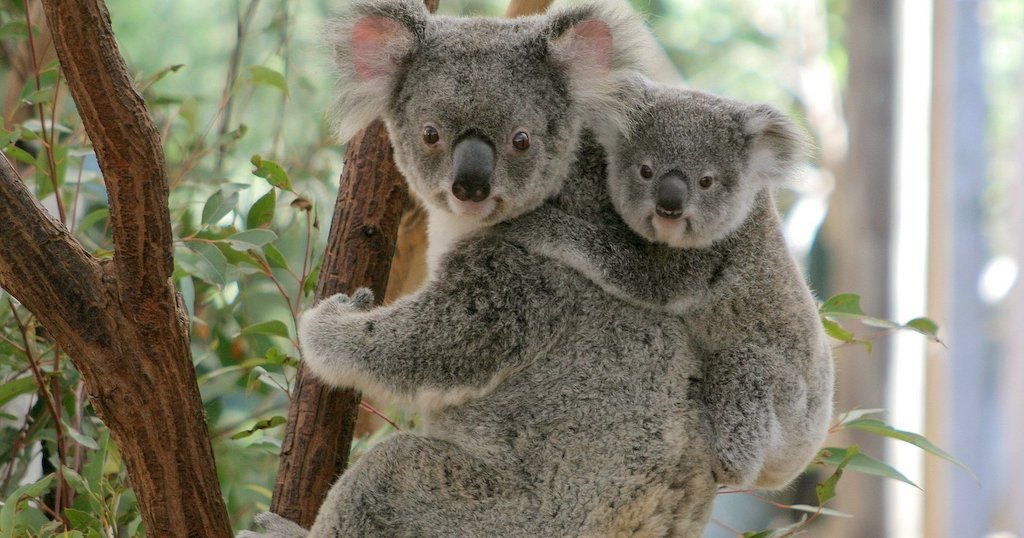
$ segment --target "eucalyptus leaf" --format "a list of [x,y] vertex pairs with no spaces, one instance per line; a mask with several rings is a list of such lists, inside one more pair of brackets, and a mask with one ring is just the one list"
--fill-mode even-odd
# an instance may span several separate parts
[[219,221],[230,212],[235,209],[238,202],[239,196],[236,191],[226,195],[221,189],[210,197],[205,204],[202,213],[201,222],[205,225],[209,225],[214,224]]
[[248,69],[250,77],[250,81],[255,85],[268,85],[279,89],[286,97],[289,96],[289,91],[286,78],[283,74],[273,69],[263,66],[250,66]]
[[877,419],[867,418],[861,418],[846,422],[845,426],[899,440],[916,446],[927,452],[946,460],[962,468],[974,477],[973,473],[967,466],[920,434],[897,429]]
[[816,485],[816,493],[819,504],[823,506],[835,496],[835,489],[840,478],[842,477],[844,470],[859,453],[859,448],[855,446],[851,446],[845,449],[825,449],[820,452],[825,461],[835,466],[835,472],[823,482]]
[[54,474],[50,473],[32,484],[28,484],[17,488],[7,497],[2,508],[0,508],[0,531],[15,528],[15,518],[18,506],[23,500],[31,498],[37,498],[50,489],[50,485],[54,478]]
[[849,449],[829,447],[820,451],[818,457],[821,463],[838,468],[844,462],[843,468],[866,474],[897,480],[920,489],[917,485],[900,472],[891,466],[877,459],[859,452],[851,454]]
[[269,244],[264,250],[267,261],[271,267],[276,267],[288,270],[289,266],[287,261],[284,256],[273,244]]
[[252,229],[236,233],[226,238],[226,241],[236,248],[240,250],[258,249],[269,243],[277,239],[277,234],[272,231],[263,229]]
[[288,327],[282,322],[278,320],[271,320],[265,322],[257,323],[243,328],[240,333],[242,335],[248,335],[259,334],[277,336],[288,338],[289,334]]
[[835,295],[828,299],[819,309],[820,313],[824,315],[846,315],[861,316],[865,315],[860,305],[860,296],[855,294],[845,293]]
[[236,433],[230,436],[231,440],[236,440],[251,436],[258,431],[275,427],[283,424],[286,422],[286,418],[282,416],[274,416],[270,418],[258,421],[250,428]]
[[866,409],[854,409],[840,414],[838,418],[838,424],[845,425],[852,421],[856,420],[868,415],[883,413],[885,410],[881,408],[870,408]]
[[276,190],[272,189],[262,196],[251,206],[246,219],[246,226],[248,229],[269,227],[272,223],[276,207]]
[[64,426],[67,434],[76,442],[86,448],[93,450],[97,450],[98,446],[95,440],[78,431],[65,423]]
[[253,155],[250,162],[257,168],[251,172],[257,176],[265,179],[273,186],[293,193],[291,182],[287,174],[281,166],[275,162],[264,159],[259,155]]
[[0,385],[0,407],[20,395],[34,392],[37,386],[34,377],[21,377],[12,380]]

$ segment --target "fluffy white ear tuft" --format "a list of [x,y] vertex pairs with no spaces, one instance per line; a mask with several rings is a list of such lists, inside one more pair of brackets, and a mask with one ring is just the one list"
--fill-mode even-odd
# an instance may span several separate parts
[[398,68],[395,53],[409,50],[411,43],[411,35],[407,28],[397,21],[384,17],[365,17],[356,21],[352,33],[353,54],[352,59],[358,79],[369,83],[378,82],[386,83],[396,75]]
[[581,84],[590,81],[597,82],[607,77],[612,68],[614,59],[612,33],[608,24],[600,20],[585,20],[572,26],[561,35],[555,38],[551,45],[551,54],[555,61],[564,67],[570,80]]
[[403,59],[415,49],[417,36],[422,33],[428,14],[422,2],[417,0],[363,0],[355,3],[346,15],[329,22],[325,29],[326,39],[333,57],[336,70],[335,100],[332,109],[335,133],[340,141],[346,141],[359,130],[384,113],[400,77]]
[[634,79],[644,71],[645,58],[653,52],[650,48],[652,41],[646,38],[649,31],[637,13],[624,1],[605,0],[574,6],[554,5],[550,13],[548,55],[552,64],[564,73],[574,100],[586,122],[593,124],[611,124],[624,134],[629,132],[635,120],[634,102],[629,97],[635,90]]
[[807,144],[805,135],[785,114],[768,105],[752,105],[743,112],[743,132],[750,140],[750,158],[747,169],[749,174],[768,185],[777,185],[786,182],[807,154]]

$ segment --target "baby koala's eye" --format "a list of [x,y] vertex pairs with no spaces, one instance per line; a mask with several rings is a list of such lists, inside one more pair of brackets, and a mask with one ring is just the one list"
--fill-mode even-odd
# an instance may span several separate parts
[[529,148],[530,143],[529,134],[524,131],[519,131],[513,135],[512,142],[513,147],[520,151],[524,151]]
[[437,128],[432,125],[428,124],[423,127],[422,135],[424,142],[430,145],[436,144],[439,140],[439,132]]
[[640,165],[640,174],[642,178],[646,179],[650,179],[653,177],[654,173],[653,169],[647,164]]
[[704,176],[698,182],[699,186],[703,189],[707,189],[711,187],[713,183],[713,176]]

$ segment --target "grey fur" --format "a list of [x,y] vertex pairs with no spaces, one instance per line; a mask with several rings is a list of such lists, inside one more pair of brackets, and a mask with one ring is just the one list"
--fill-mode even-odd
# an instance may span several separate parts
[[[629,136],[612,133],[608,174],[609,199],[588,218],[576,218],[552,203],[507,224],[515,239],[532,251],[574,267],[611,294],[632,303],[665,312],[680,314],[687,324],[690,341],[704,362],[701,389],[714,435],[715,477],[721,484],[739,487],[782,488],[801,472],[819,448],[827,432],[832,407],[833,371],[830,347],[817,314],[816,302],[786,248],[770,189],[783,181],[802,156],[802,137],[785,115],[765,105],[750,105],[693,91],[661,86],[646,86],[646,117]],[[662,226],[656,225],[654,181],[640,176],[640,165],[652,166],[654,179],[671,170],[684,173],[691,192],[679,223]],[[703,190],[696,183],[706,174],[715,178],[710,188]]]
[[[553,9],[551,16],[505,20],[429,17],[410,2],[382,1],[358,4],[352,21],[364,13],[394,17],[409,33],[379,57],[400,58],[396,81],[384,81],[390,92],[357,94],[385,118],[402,172],[429,207],[435,277],[421,291],[385,307],[369,309],[369,291],[326,299],[302,316],[298,332],[307,366],[327,383],[358,388],[374,398],[395,401],[421,411],[424,431],[394,435],[367,452],[334,484],[309,536],[451,537],[701,536],[715,491],[705,420],[690,382],[701,372],[678,319],[619,302],[582,276],[552,259],[527,252],[491,225],[531,210],[560,189],[566,174],[577,179],[560,196],[570,214],[604,196],[602,156],[573,158],[583,120],[597,116],[611,118],[618,128],[628,127],[629,101],[616,99],[639,51],[634,43],[644,30],[634,15],[612,4]],[[504,199],[491,215],[460,219],[443,195],[451,174],[450,147],[431,155],[420,141],[423,121],[434,122],[446,137],[472,130],[497,141],[519,125],[531,126],[537,142],[527,159],[498,155],[498,186]],[[558,56],[572,50],[573,28],[587,20],[600,20],[611,30],[614,52],[611,68],[599,78]],[[352,77],[341,64],[341,101],[351,106]],[[343,21],[336,46],[343,50],[356,23]],[[342,64],[353,55],[341,50]]]
[[[357,387],[375,398],[394,398],[419,408],[426,422],[422,433],[393,435],[362,457],[332,488],[310,536],[701,536],[715,491],[705,420],[692,383],[700,374],[700,366],[686,345],[685,327],[678,319],[618,302],[579,274],[550,259],[527,252],[493,229],[463,242],[444,257],[437,278],[416,294],[386,307],[362,311],[365,301],[336,296],[303,315],[299,330],[305,358],[312,371],[330,383]],[[588,207],[586,196],[603,191],[591,160],[579,160],[590,182],[575,181],[561,197],[567,207]]]
[[[345,15],[327,27],[338,73],[335,125],[343,140],[377,116],[384,118],[395,149],[395,158],[410,187],[429,208],[432,229],[459,232],[460,236],[530,210],[561,189],[582,122],[597,116],[628,130],[632,112],[619,97],[633,87],[628,82],[646,52],[645,29],[640,19],[622,2],[553,5],[549,15],[504,19],[476,17],[458,18],[428,15],[420,0],[361,0]],[[453,143],[470,132],[482,135],[495,146],[497,161],[490,198],[478,205],[461,204],[451,196]],[[353,45],[360,20],[388,20],[375,54],[367,55],[376,67],[366,69],[380,76],[361,76],[356,68],[357,48]],[[586,39],[575,32],[588,21],[597,21],[610,31],[614,41],[608,65],[599,67],[600,56],[587,55]],[[459,238],[432,232],[428,257],[432,263]],[[519,129],[530,133],[531,145],[527,152],[516,152],[510,142]],[[426,124],[436,127],[440,138],[436,146],[428,149],[421,137]]]
[[256,515],[255,519],[255,523],[261,527],[263,532],[242,531],[236,535],[236,538],[257,538],[262,537],[285,538],[303,538],[308,535],[309,531],[295,523],[277,514],[270,512],[265,512]]

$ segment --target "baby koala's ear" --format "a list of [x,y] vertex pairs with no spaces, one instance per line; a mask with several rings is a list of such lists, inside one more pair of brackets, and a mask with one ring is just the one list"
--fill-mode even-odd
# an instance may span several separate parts
[[346,14],[330,22],[324,29],[337,72],[334,126],[339,140],[346,140],[383,113],[400,77],[403,60],[415,50],[418,36],[422,35],[429,15],[421,0],[359,0],[350,6]]
[[743,135],[749,140],[750,151],[747,166],[747,173],[770,185],[775,185],[785,182],[806,156],[807,144],[805,135],[787,116],[770,105],[750,105],[741,114]]

